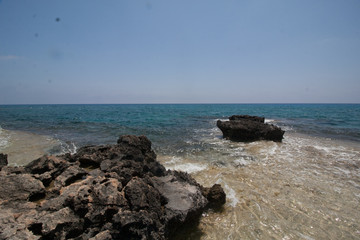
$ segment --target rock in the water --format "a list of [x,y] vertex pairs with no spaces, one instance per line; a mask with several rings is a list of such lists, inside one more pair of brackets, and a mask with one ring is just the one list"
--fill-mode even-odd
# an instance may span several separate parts
[[225,204],[226,200],[226,195],[222,187],[218,184],[214,184],[211,188],[203,188],[203,194],[208,200],[208,207],[216,209],[221,207]]
[[151,143],[145,136],[122,136],[115,145],[82,147],[75,155],[51,156],[44,156],[23,167],[18,168],[4,167],[0,172],[0,233],[0,239],[105,239],[169,239],[186,223],[196,222],[206,208],[211,207],[218,207],[225,203],[225,195],[220,185],[215,185],[211,188],[204,188],[186,173],[166,170],[156,159],[156,155],[151,148]]
[[187,222],[196,220],[201,214],[207,205],[208,201],[201,192],[201,188],[197,184],[193,184],[191,181],[187,181],[182,178],[176,173],[171,173],[166,176],[154,178],[153,181],[155,187],[165,199],[166,203],[164,207],[164,217],[166,224],[165,230],[167,234],[165,235],[169,235],[179,229],[183,224]]
[[278,142],[282,141],[285,131],[281,130],[281,128],[271,124],[264,123],[264,118],[255,116],[241,115],[234,115],[229,118],[230,121],[224,121],[218,120],[217,125],[223,133],[224,138],[234,141],[247,142],[255,141],[260,140],[270,140]]

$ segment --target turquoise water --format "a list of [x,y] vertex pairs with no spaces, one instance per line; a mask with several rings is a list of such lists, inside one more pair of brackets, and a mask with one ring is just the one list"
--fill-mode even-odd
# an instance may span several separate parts
[[211,131],[216,125],[215,120],[222,119],[234,114],[245,114],[263,116],[267,119],[275,120],[274,123],[290,131],[331,138],[360,141],[360,104],[354,104],[183,104],[162,104],[156,105],[136,104],[134,105],[6,105],[0,106],[0,127],[4,129],[27,131],[51,136],[64,141],[70,141],[77,145],[114,143],[119,135],[126,134],[147,135],[153,142],[156,147],[160,147],[164,145],[178,148],[185,140],[194,138],[194,131],[202,130],[206,135],[206,130]]
[[[360,104],[197,104],[191,105],[173,104],[151,105],[142,104],[138,105],[0,105],[0,151],[9,155],[9,163],[15,165],[22,165],[46,153],[55,154],[76,151],[81,145],[115,143],[119,135],[126,134],[146,135],[151,140],[158,159],[166,168],[185,171],[191,174],[201,185],[208,186],[217,183],[222,185],[227,195],[227,201],[222,212],[209,212],[204,214],[200,221],[199,226],[188,239],[360,239]],[[250,143],[236,143],[223,139],[221,132],[216,126],[217,119],[225,119],[232,114],[244,114],[264,116],[268,122],[282,127],[286,132],[281,143],[262,141]]]

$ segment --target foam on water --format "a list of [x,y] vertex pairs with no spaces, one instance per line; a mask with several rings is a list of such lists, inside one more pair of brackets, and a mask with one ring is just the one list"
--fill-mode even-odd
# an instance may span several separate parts
[[179,164],[172,166],[168,167],[168,169],[180,171],[183,171],[191,174],[192,173],[198,172],[203,170],[207,168],[207,166],[206,165],[191,163],[182,163],[184,164]]
[[251,163],[247,160],[243,158],[239,158],[241,159],[237,159],[233,161],[234,168],[235,167],[243,167]]
[[216,181],[217,184],[221,184],[223,187],[226,194],[227,202],[227,204],[234,208],[239,202],[239,200],[234,189],[232,188],[225,182],[221,179],[217,180],[219,181]]
[[176,156],[170,156],[158,155],[157,159],[168,169],[173,170],[188,172],[189,173],[193,173],[205,170],[209,166],[205,163],[197,163],[188,159],[182,157]]
[[68,153],[73,154],[75,154],[76,153],[78,148],[74,142],[66,142],[58,140],[58,146],[53,148],[53,153],[51,154],[59,155]]
[[0,152],[9,145],[9,135],[6,130],[3,130],[0,126]]
[[274,123],[276,121],[273,119],[265,119],[265,123]]

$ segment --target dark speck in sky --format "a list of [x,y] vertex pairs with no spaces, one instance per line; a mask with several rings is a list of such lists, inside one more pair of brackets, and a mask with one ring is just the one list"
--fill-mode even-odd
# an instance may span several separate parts
[[60,20],[60,18],[58,16],[55,20],[57,21],[55,22],[59,22]]
[[146,3],[146,8],[149,10],[153,9],[152,8],[152,4],[149,2]]

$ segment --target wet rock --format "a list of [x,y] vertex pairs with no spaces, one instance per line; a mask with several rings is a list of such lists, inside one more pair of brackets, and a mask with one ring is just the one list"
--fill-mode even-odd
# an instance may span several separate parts
[[230,117],[230,121],[224,121],[218,120],[217,125],[223,133],[224,138],[234,141],[247,142],[255,141],[260,140],[271,140],[277,142],[281,142],[285,131],[281,130],[281,128],[271,124],[264,123],[264,118],[259,117],[255,116],[241,115],[235,115]]
[[224,196],[221,187],[217,185],[208,189],[201,186],[189,175],[182,172],[168,171],[156,160],[156,156],[151,147],[151,143],[145,136],[122,136],[115,145],[82,147],[75,155],[51,156],[44,156],[21,168],[2,167],[0,174],[0,239],[7,239],[115,239],[169,239],[186,223],[196,223],[202,212],[208,207],[218,206],[224,203]]
[[154,185],[165,199],[166,201],[165,208],[165,212],[164,216],[166,224],[166,228],[165,230],[167,235],[170,235],[177,231],[185,222],[194,221],[198,218],[206,207],[208,202],[206,198],[203,196],[199,185],[186,181],[180,177],[176,174],[171,173],[166,176],[162,177],[157,177],[153,179]]
[[216,209],[222,207],[226,202],[226,195],[222,187],[218,184],[214,184],[211,188],[202,188],[202,192],[205,197],[207,198],[208,202],[208,207]]

